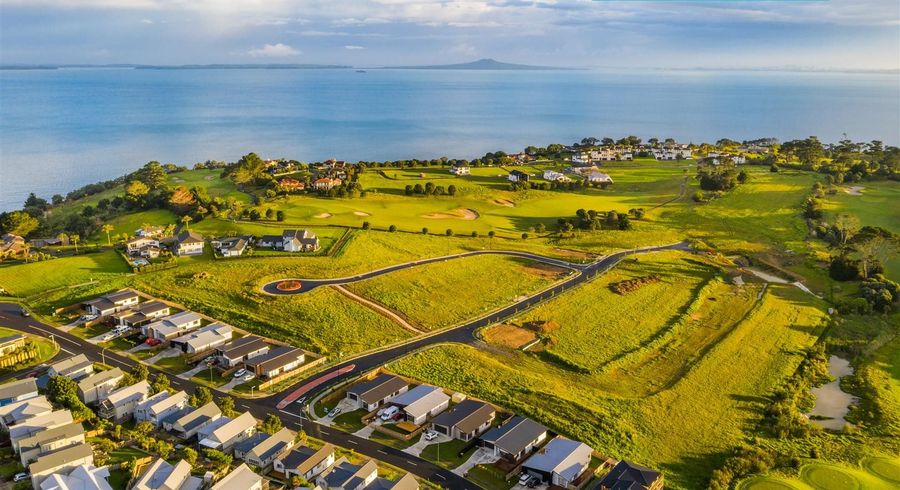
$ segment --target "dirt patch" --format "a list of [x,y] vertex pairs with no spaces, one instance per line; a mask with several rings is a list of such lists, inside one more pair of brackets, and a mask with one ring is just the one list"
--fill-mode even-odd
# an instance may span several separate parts
[[314,216],[315,218],[326,219],[332,217],[332,215],[333,214],[325,212],[327,213],[323,213]]
[[842,190],[846,193],[853,196],[859,196],[863,195],[861,190],[864,190],[864,186],[853,186],[849,187],[846,187]]
[[364,212],[360,211],[354,211],[353,214],[357,216],[366,217],[368,217],[372,215],[369,213]]
[[547,264],[541,263],[534,263],[532,264],[524,265],[519,268],[525,273],[549,279],[556,279],[565,274],[565,270],[561,268]]
[[430,219],[450,219],[473,220],[478,219],[480,216],[478,212],[469,208],[460,208],[444,213],[430,213],[422,215],[423,218]]
[[517,349],[535,339],[536,335],[533,331],[510,324],[499,324],[486,329],[483,334],[484,339],[489,343],[506,347],[513,349]]
[[515,207],[515,203],[509,200],[505,199],[494,199],[493,202],[494,204],[507,207]]
[[636,291],[646,285],[660,282],[661,280],[660,276],[655,274],[650,275],[627,280],[614,283],[609,286],[612,291],[620,295],[624,295],[630,292]]
[[573,258],[580,259],[589,259],[593,257],[592,255],[586,252],[575,250],[560,248],[553,248],[554,252],[563,257]]

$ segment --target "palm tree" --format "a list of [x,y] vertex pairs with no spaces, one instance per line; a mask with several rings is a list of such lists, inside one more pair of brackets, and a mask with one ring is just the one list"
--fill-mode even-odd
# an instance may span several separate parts
[[68,243],[69,238],[67,234],[65,233],[60,233],[57,237],[63,245],[67,245]]
[[188,215],[184,215],[181,219],[181,223],[184,225],[187,230],[189,230],[189,224],[192,220],[192,218]]
[[108,245],[111,246],[111,238],[110,234],[114,229],[114,227],[110,224],[104,224],[101,229],[102,231],[103,232],[107,234],[108,241]]
[[70,241],[74,244],[75,248],[75,253],[78,254],[78,243],[80,240],[80,236],[77,234],[70,234],[69,237]]

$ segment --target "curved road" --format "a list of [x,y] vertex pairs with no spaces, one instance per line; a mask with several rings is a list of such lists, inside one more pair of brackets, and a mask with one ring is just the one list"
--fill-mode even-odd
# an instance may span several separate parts
[[[394,265],[352,276],[340,278],[319,279],[286,278],[268,282],[261,287],[264,292],[274,295],[291,295],[304,293],[322,286],[333,285],[342,285],[362,281],[393,272],[423,265],[479,255],[504,255],[524,258],[559,267],[575,270],[583,270],[590,265],[576,264],[564,261],[526,252],[501,250],[480,250],[419,260]],[[294,280],[301,282],[301,288],[290,291],[277,290],[277,286],[281,281]]]

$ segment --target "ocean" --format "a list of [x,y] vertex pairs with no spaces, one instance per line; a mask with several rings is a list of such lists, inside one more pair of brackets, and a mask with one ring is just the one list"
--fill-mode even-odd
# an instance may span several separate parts
[[232,161],[251,151],[266,157],[315,161],[333,157],[349,161],[447,157],[472,158],[494,150],[519,151],[528,145],[569,144],[588,136],[618,138],[632,134],[642,137],[674,138],[682,142],[712,142],[725,137],[739,140],[773,136],[785,140],[815,135],[824,141],[878,139],[893,145],[900,144],[900,74],[674,71],[508,71],[368,70],[362,74],[350,69],[271,70],[259,69],[149,70],[99,69],[0,70],[0,210],[18,209],[30,191],[45,197],[125,174],[152,160],[188,165],[210,159]]

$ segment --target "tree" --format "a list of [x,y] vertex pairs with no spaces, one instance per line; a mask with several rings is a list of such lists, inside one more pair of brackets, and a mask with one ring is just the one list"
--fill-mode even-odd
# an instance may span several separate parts
[[68,409],[72,414],[73,419],[78,421],[93,420],[97,417],[78,397],[78,386],[76,382],[65,376],[52,376],[48,381],[46,391],[48,400],[61,406]]
[[522,240],[527,239],[529,238],[529,234],[527,232],[523,232],[521,236]]
[[107,223],[102,226],[101,231],[105,233],[106,233],[108,240],[108,245],[111,246],[111,238],[110,233],[115,229],[112,225]]
[[4,213],[0,218],[0,227],[4,232],[24,237],[36,229],[37,229],[40,223],[36,218],[25,212],[21,211],[13,211],[8,213]]
[[388,231],[391,232],[395,232],[397,231],[397,227],[393,224],[389,226]]
[[173,445],[166,441],[160,440],[156,442],[156,447],[155,449],[158,455],[163,459],[167,459],[171,456],[175,449]]
[[140,363],[136,363],[133,367],[130,372],[125,375],[119,385],[120,387],[129,386],[145,380],[149,377],[149,371],[147,367]]
[[182,458],[189,464],[193,467],[197,461],[198,455],[197,451],[190,447],[184,447],[182,450]]
[[269,413],[266,418],[261,425],[260,428],[261,431],[271,435],[274,434],[283,428],[283,424],[280,418],[276,414]]
[[271,220],[274,214],[274,212],[272,208],[266,208],[265,211],[264,216],[265,214],[265,218]]
[[869,238],[854,245],[854,247],[860,255],[860,262],[863,278],[867,280],[872,269],[880,264],[883,264],[894,251],[894,245],[891,241],[880,235],[874,235]]
[[148,186],[141,181],[137,180],[133,180],[127,185],[126,190],[126,196],[133,201],[138,201],[144,197],[148,194],[150,190]]
[[455,196],[457,192],[457,188],[456,186],[451,184],[447,188],[447,194],[451,196]]
[[78,254],[78,244],[80,240],[80,236],[77,234],[69,234],[69,239],[73,244],[75,248],[75,253]]
[[362,229],[365,230],[371,229],[370,228],[371,225],[369,221],[363,221],[362,225]]
[[493,238],[494,238],[496,234],[494,230],[490,230],[488,233],[488,237],[492,239]]
[[836,215],[834,225],[837,232],[838,243],[841,249],[844,249],[849,241],[858,230],[860,226],[858,218],[852,215],[844,213]]
[[429,233],[429,229],[427,227],[423,227],[422,229],[422,233],[423,235],[427,235]]
[[478,237],[478,232],[476,231],[472,231],[471,233],[471,237],[476,238]]
[[284,211],[280,210],[279,209],[276,213],[276,221],[281,222],[283,222],[285,218],[285,214]]
[[301,427],[296,434],[294,440],[296,445],[304,446],[308,446],[308,437],[304,430]]
[[452,236],[453,234],[453,230],[449,228],[445,230],[445,235],[448,236]]
[[213,400],[212,395],[209,389],[205,387],[201,386],[195,390],[193,395],[190,397],[189,402],[193,407],[199,407],[207,404]]
[[184,225],[187,230],[189,230],[189,225],[193,220],[190,215],[183,215],[180,221],[182,225]]
[[151,389],[154,394],[166,391],[170,388],[171,382],[167,375],[163,373],[157,373],[154,378],[153,382],[151,384]]
[[166,170],[156,161],[150,161],[139,170],[134,173],[134,176],[151,190],[155,190],[165,188],[168,177]]
[[227,417],[232,417],[236,414],[235,409],[235,403],[233,398],[229,396],[224,396],[218,400],[217,406],[218,405],[223,415]]

